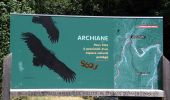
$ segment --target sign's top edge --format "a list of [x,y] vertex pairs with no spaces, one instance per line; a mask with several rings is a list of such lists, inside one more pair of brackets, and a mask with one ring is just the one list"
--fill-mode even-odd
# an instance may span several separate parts
[[79,15],[57,15],[43,14],[32,14],[18,13],[9,13],[12,15],[23,15],[28,16],[32,15],[37,16],[55,16],[68,17],[72,17],[85,18],[164,18],[161,16],[93,16]]

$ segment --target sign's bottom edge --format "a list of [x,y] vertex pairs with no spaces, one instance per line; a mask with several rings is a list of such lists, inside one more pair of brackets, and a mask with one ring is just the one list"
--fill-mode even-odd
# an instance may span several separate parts
[[146,89],[10,89],[10,94],[13,96],[123,96],[140,97],[164,97],[164,92],[163,90],[159,90],[153,89],[152,90]]

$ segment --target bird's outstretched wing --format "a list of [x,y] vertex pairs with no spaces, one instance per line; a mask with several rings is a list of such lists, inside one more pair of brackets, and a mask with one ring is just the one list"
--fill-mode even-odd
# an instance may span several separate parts
[[40,24],[46,29],[50,39],[52,43],[55,43],[57,41],[58,43],[59,37],[59,31],[57,27],[55,25],[52,18],[49,16],[33,16],[32,21],[33,22],[39,24]]
[[51,64],[53,65],[49,64],[47,65],[49,69],[50,69],[59,74],[64,80],[65,81],[70,83],[71,82],[75,81],[76,77],[75,71],[74,73],[71,69],[70,69],[62,62],[60,61],[56,58],[54,62]]
[[22,34],[22,38],[25,42],[30,50],[33,54],[34,55],[33,60],[33,64],[36,66],[40,66],[44,65],[48,67],[48,68],[52,70],[56,73],[61,77],[62,77],[64,81],[69,82],[73,82],[76,78],[76,74],[62,62],[52,53],[46,48],[45,48],[41,42],[36,36],[29,32]]
[[24,40],[27,45],[27,46],[33,54],[35,56],[39,56],[43,54],[44,51],[45,53],[46,49],[45,47],[44,49],[44,47],[39,39],[33,34],[29,32],[25,32],[27,33],[22,33],[22,39]]

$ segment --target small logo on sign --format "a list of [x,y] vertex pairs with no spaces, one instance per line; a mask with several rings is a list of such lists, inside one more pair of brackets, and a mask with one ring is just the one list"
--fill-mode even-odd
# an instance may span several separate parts
[[98,65],[98,64],[91,63],[84,61],[86,60],[81,60],[80,64],[82,67],[89,68],[95,70],[97,69]]

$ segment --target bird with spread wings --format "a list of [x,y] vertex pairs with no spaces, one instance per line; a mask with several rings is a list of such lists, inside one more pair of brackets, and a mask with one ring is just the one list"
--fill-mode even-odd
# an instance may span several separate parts
[[49,50],[44,46],[43,45],[39,39],[33,34],[29,32],[27,32],[22,34],[22,38],[25,42],[27,45],[29,49],[33,54],[33,65],[36,66],[41,66],[41,68],[44,64],[46,66],[51,70],[52,70],[56,73],[61,77],[62,77],[63,80],[67,82],[73,82],[76,78],[76,73],[69,68],[62,62]]

